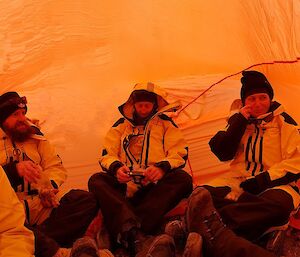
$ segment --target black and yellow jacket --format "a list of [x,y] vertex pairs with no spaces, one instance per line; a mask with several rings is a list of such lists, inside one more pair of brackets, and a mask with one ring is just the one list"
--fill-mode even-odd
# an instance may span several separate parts
[[255,119],[246,120],[243,115],[238,112],[233,115],[229,118],[226,130],[218,132],[209,142],[212,150],[221,161],[227,161],[231,160],[230,167],[230,172],[221,177],[209,183],[214,186],[226,185],[237,189],[242,181],[249,178],[265,172],[268,177],[269,188],[281,188],[290,194],[293,198],[295,207],[300,203],[300,197],[293,182],[300,178],[300,136],[297,124],[284,110],[283,106],[277,102],[272,102],[269,112]]

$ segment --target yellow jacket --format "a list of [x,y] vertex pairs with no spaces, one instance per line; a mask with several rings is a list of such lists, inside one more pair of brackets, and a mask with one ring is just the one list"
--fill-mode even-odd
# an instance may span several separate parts
[[103,170],[114,173],[119,166],[125,165],[133,169],[145,168],[151,165],[155,165],[162,168],[166,172],[178,168],[184,168],[188,154],[188,148],[179,128],[176,125],[164,112],[174,111],[181,107],[179,103],[168,104],[165,99],[166,95],[165,91],[150,82],[146,84],[136,84],[133,90],[146,90],[155,93],[157,97],[157,112],[149,119],[145,125],[138,126],[134,125],[133,115],[134,111],[132,93],[129,98],[119,109],[123,117],[114,124],[105,137],[103,154],[100,158],[99,162]]
[[[40,203],[38,192],[40,188],[49,187],[59,188],[67,178],[67,171],[63,166],[60,158],[57,154],[54,148],[39,130],[36,126],[36,133],[31,138],[24,142],[13,144],[8,136],[0,128],[0,163],[7,175],[12,186],[18,195],[19,199],[23,201],[26,211],[27,221],[32,225],[40,223],[50,214],[51,210],[50,208],[44,208]],[[16,161],[31,160],[35,163],[40,165],[42,169],[41,179],[35,184],[30,184],[24,181],[18,174],[16,168]],[[63,196],[64,192],[60,192],[57,194],[58,200]]]
[[1,187],[0,200],[0,257],[29,257],[34,256],[34,239],[33,234],[31,231],[24,227],[25,215],[23,207],[12,188],[2,168],[0,166],[0,183]]

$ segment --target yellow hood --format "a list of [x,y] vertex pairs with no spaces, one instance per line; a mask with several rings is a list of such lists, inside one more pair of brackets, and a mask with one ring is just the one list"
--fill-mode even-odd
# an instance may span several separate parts
[[148,83],[137,83],[134,87],[132,92],[128,99],[125,103],[118,107],[119,110],[124,117],[130,120],[133,118],[134,108],[132,93],[137,90],[145,90],[152,93],[156,94],[158,107],[157,109],[157,113],[168,112],[174,112],[181,108],[181,105],[179,101],[169,104],[166,100],[167,95],[166,91],[155,84],[150,82],[146,82]]

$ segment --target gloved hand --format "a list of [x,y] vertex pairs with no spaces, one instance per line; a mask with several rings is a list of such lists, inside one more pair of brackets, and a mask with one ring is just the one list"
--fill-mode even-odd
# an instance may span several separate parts
[[268,188],[272,187],[272,186],[269,174],[266,170],[265,172],[262,172],[254,177],[248,179],[244,181],[240,184],[240,187],[245,191],[256,195],[262,192]]

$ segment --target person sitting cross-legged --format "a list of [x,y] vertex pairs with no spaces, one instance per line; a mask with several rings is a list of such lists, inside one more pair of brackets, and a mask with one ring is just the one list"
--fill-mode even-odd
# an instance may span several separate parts
[[271,85],[263,73],[256,71],[244,71],[241,80],[241,107],[228,120],[228,125],[226,129],[219,132],[210,140],[209,144],[214,154],[222,161],[227,161],[231,160],[229,172],[224,174],[207,184],[195,189],[190,197],[186,217],[188,232],[198,232],[203,238],[204,256],[243,257],[273,257],[276,255],[255,244],[256,240],[271,227],[286,224],[292,211],[299,205],[300,199],[298,189],[293,182],[299,178],[300,170],[300,137],[297,124],[284,110],[283,106],[276,101],[272,101],[274,93]]
[[75,240],[83,236],[92,219],[96,216],[99,208],[94,195],[87,191],[81,190],[71,190],[65,193],[61,186],[67,178],[67,172],[62,163],[61,159],[57,154],[54,148],[42,133],[39,128],[32,123],[26,116],[27,108],[27,102],[25,97],[20,97],[17,92],[6,92],[0,96],[0,163],[19,199],[23,204],[26,211],[26,223],[27,227],[33,230],[35,237],[35,255],[38,257],[61,257],[70,255],[70,248]]
[[[94,174],[89,181],[89,190],[94,193],[99,203],[108,232],[115,243],[120,242],[128,251],[131,256],[148,256],[146,252],[140,252],[140,246],[146,239],[145,235],[153,235],[159,230],[166,213],[178,204],[180,200],[188,196],[192,190],[192,177],[182,169],[185,165],[188,155],[188,148],[179,128],[164,112],[173,111],[179,107],[178,103],[170,104],[165,100],[166,93],[154,83],[136,84],[129,98],[119,109],[122,116],[112,127],[107,134],[104,144],[104,149],[100,160],[100,164],[104,172]],[[153,256],[175,256],[173,239],[166,235],[161,235],[152,242],[149,250]]]

